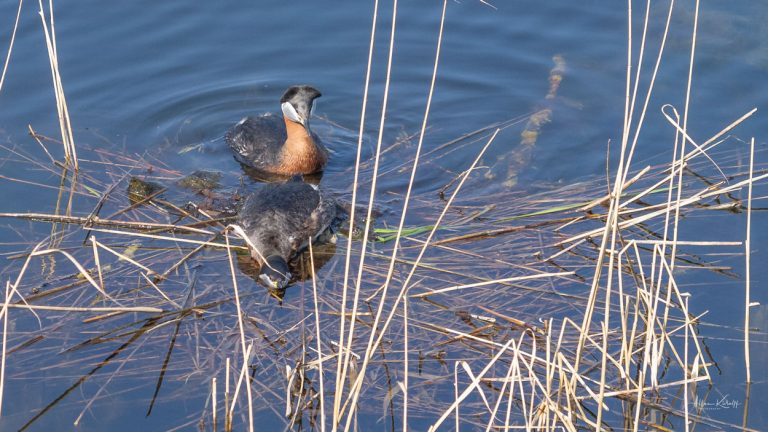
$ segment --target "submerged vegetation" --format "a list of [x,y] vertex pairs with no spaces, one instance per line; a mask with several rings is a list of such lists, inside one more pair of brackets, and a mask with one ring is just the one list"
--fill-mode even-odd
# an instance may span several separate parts
[[[431,85],[417,146],[395,150],[411,174],[396,215],[374,217],[382,134],[371,162],[357,154],[347,233],[362,233],[351,238],[340,235],[336,244],[313,244],[292,264],[299,270],[290,301],[255,284],[253,263],[246,257],[242,231],[227,214],[212,214],[201,202],[215,194],[238,195],[219,180],[234,173],[182,173],[152,156],[131,156],[80,142],[75,153],[53,42],[49,44],[63,140],[33,134],[40,147],[2,146],[5,159],[51,174],[51,184],[4,178],[60,191],[52,212],[2,213],[0,217],[51,224],[50,236],[19,241],[3,272],[7,280],[3,308],[2,381],[24,381],[49,388],[41,397],[24,401],[21,429],[31,428],[51,410],[66,409],[77,426],[88,413],[109,409],[126,392],[137,395],[147,417],[168,406],[173,416],[166,429],[255,430],[260,422],[316,430],[354,430],[381,420],[392,430],[496,429],[561,430],[599,429],[658,430],[738,427],[747,430],[748,395],[743,425],[733,425],[706,415],[707,386],[717,365],[700,335],[704,311],[692,309],[681,279],[693,271],[746,281],[744,340],[749,354],[749,275],[735,275],[723,261],[744,258],[750,264],[749,229],[754,201],[763,200],[768,170],[753,146],[730,135],[755,109],[725,120],[715,135],[700,140],[686,127],[688,106],[662,108],[673,134],[669,163],[638,167],[633,158],[655,81],[639,75],[648,58],[632,57],[627,73],[627,100],[618,167],[611,167],[609,180],[593,179],[526,192],[514,186],[553,112],[548,106],[565,74],[565,59],[555,56],[548,95],[532,115],[461,136],[432,151],[421,154],[439,62],[446,6],[444,1]],[[452,182],[420,196],[411,192],[420,164],[462,146],[474,156]],[[685,220],[704,218],[714,225],[746,214],[745,238],[723,241],[707,232],[684,232]],[[494,164],[482,164],[484,154],[502,129],[523,123],[519,146]],[[395,1],[384,93],[389,89],[397,6]],[[361,147],[372,61],[370,57],[360,127]],[[47,159],[64,142],[66,162]],[[370,181],[371,195],[358,197],[358,183]],[[378,27],[374,11],[370,56]],[[384,98],[379,130],[383,130],[387,102]],[[0,413],[7,414],[9,405],[0,399]],[[746,381],[752,367],[746,354]],[[663,41],[653,71],[662,59]],[[690,91],[691,75],[682,79]]]

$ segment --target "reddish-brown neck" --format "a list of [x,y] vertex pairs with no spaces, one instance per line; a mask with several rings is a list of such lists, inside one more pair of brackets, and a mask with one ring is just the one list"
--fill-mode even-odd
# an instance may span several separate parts
[[292,121],[286,118],[285,121],[287,134],[287,138],[282,150],[281,160],[281,164],[279,168],[279,173],[288,175],[313,173],[321,170],[327,161],[327,157],[323,151],[319,149],[311,135],[303,125]]
[[290,141],[305,138],[312,138],[304,126],[299,123],[290,120],[284,117],[284,121],[286,126],[287,136],[287,142]]

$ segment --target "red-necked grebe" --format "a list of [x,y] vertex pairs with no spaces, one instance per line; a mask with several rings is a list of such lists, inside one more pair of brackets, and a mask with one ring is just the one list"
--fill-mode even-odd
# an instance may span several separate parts
[[239,214],[239,224],[248,236],[256,251],[251,248],[251,255],[261,266],[259,278],[264,284],[273,289],[282,289],[290,282],[291,276],[287,263],[307,246],[309,238],[315,239],[329,228],[337,216],[337,203],[332,197],[316,186],[301,181],[298,176],[285,183],[274,183],[266,184],[248,196]]
[[283,118],[271,113],[260,116],[244,118],[228,131],[225,137],[229,145],[235,153],[235,158],[241,163],[266,173],[290,176],[298,174],[309,174],[322,171],[328,159],[328,152],[310,128],[310,117],[313,110],[313,101],[321,96],[321,92],[310,86],[303,85],[289,87],[280,99]]

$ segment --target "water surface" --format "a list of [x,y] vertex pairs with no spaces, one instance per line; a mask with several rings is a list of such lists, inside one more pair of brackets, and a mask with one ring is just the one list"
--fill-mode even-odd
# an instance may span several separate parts
[[[208,2],[120,2],[106,6],[99,1],[56,4],[56,32],[60,69],[78,146],[153,159],[180,173],[203,169],[225,172],[225,185],[238,186],[242,172],[221,138],[228,127],[245,115],[277,110],[280,94],[291,84],[308,83],[323,91],[314,125],[333,153],[322,183],[344,200],[350,198],[373,3],[356,1],[330,4],[310,1]],[[488,166],[517,147],[527,116],[542,106],[554,55],[562,55],[567,68],[556,99],[550,102],[552,120],[543,127],[531,157],[518,179],[518,193],[605,176],[606,156],[615,170],[624,109],[627,29],[625,5],[602,1],[499,2],[492,7],[477,1],[449,2],[439,72],[424,145],[427,152],[449,141],[492,124],[518,118],[524,120],[503,130],[483,161]],[[736,138],[728,142],[746,157],[745,142],[754,135],[763,149],[768,129],[761,113],[768,107],[766,21],[768,7],[758,2],[702,5],[688,127],[701,142],[755,106],[759,113],[734,131]],[[404,2],[398,11],[390,91],[382,147],[389,150],[381,159],[380,206],[387,215],[382,223],[396,224],[410,166],[400,166],[412,157],[423,115],[432,69],[441,5],[436,2]],[[57,137],[58,127],[46,50],[36,3],[25,3],[6,82],[0,93],[0,127],[3,144],[46,158],[27,131],[28,124],[41,134]],[[690,287],[692,308],[700,313],[708,310],[701,332],[720,368],[713,391],[744,403],[743,362],[739,330],[743,312],[743,280],[702,273],[680,276]],[[683,109],[694,7],[678,3],[662,65],[635,160],[658,164],[670,160],[674,132],[659,111],[664,103]],[[58,186],[56,177],[10,158],[2,164],[1,212],[53,212],[57,191],[8,180],[20,179]],[[384,85],[392,6],[381,4],[363,152],[368,172],[375,149]],[[419,171],[414,193],[437,201],[436,191],[466,169],[483,142],[479,142],[429,159]],[[61,390],[63,384],[48,387],[36,379],[26,386],[25,379],[11,380],[5,388],[7,398],[1,423],[17,428]],[[108,423],[113,430],[134,430],[135,406],[118,396],[136,384],[127,378],[110,386],[110,399],[82,423],[82,430],[98,430]],[[25,250],[19,243],[39,241],[51,232],[49,225],[3,219],[0,240],[5,255]],[[722,240],[742,240],[746,228],[744,214],[729,216],[713,230],[707,221],[687,220],[685,235],[706,232]],[[169,428],[198,407],[168,406],[144,421],[149,428]],[[650,12],[648,55],[655,57],[666,14],[666,4],[659,4]],[[753,365],[765,362],[766,309],[756,307]],[[768,243],[763,213],[753,217],[754,264],[766,261],[761,245]],[[17,4],[0,3],[0,46],[7,47]],[[39,427],[71,423],[82,402],[46,414]],[[468,197],[499,191],[501,179],[474,183]],[[753,402],[765,397],[765,370],[753,367],[756,384],[752,388]],[[708,415],[722,421],[741,423],[741,409],[721,409]],[[756,401],[747,425],[760,430],[768,423]],[[635,1],[634,37],[639,38],[643,4]],[[744,273],[742,259],[727,258],[722,262],[740,276]],[[54,376],[78,375],[83,371],[66,366],[50,371]],[[766,271],[758,264],[752,280],[758,286]],[[768,302],[764,290],[754,289],[753,301]],[[283,424],[268,411],[258,421]],[[94,201],[75,209],[77,214],[89,214]],[[409,224],[424,223],[423,217],[411,216]],[[138,396],[142,407],[149,394]]]

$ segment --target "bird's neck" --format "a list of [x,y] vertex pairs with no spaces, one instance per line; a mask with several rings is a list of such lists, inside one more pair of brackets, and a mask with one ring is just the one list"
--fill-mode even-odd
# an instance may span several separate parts
[[284,165],[292,166],[292,171],[297,172],[314,172],[320,170],[326,161],[326,154],[320,149],[319,149],[312,136],[306,128],[300,124],[287,119],[285,119],[287,137],[282,152]]
[[310,134],[304,126],[300,124],[290,120],[284,117],[284,121],[286,126],[287,136],[287,142],[290,141],[307,140],[308,138],[311,142],[312,139]]

